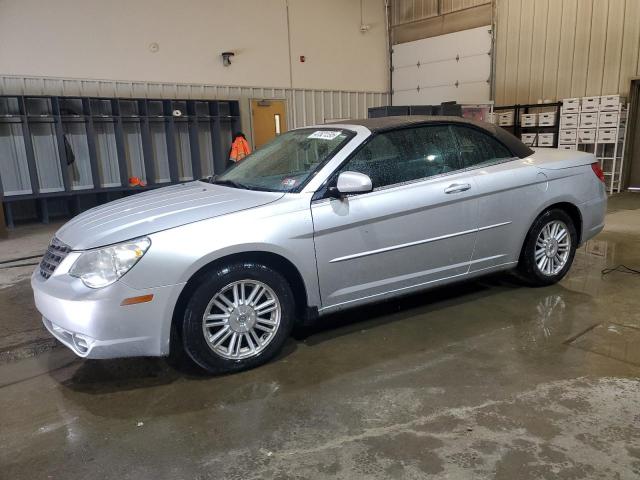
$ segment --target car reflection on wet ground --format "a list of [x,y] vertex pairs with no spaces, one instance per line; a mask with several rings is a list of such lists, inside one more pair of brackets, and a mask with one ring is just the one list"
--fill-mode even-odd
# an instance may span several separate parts
[[312,329],[298,330],[276,361],[252,371],[212,378],[183,363],[144,358],[107,361],[82,361],[62,348],[0,367],[0,465],[6,478],[221,478],[424,478],[428,473],[435,478],[638,478],[640,471],[640,276],[615,272],[602,277],[601,270],[610,265],[640,266],[640,198],[626,195],[612,199],[606,230],[578,250],[573,268],[561,284],[537,289],[527,288],[503,274],[328,317]]

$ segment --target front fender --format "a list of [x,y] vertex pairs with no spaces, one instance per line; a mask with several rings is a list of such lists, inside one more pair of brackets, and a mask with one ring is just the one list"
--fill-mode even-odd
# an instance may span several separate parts
[[273,204],[185,225],[150,235],[152,245],[141,261],[121,279],[133,288],[144,288],[185,283],[197,272],[206,265],[229,255],[251,252],[267,252],[284,257],[295,266],[304,282],[309,306],[320,306],[313,240],[313,228],[307,195],[296,194],[294,198]]

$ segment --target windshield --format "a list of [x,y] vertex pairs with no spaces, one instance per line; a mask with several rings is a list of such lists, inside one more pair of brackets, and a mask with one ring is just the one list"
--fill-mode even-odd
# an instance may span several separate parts
[[344,129],[304,129],[289,131],[277,137],[266,145],[258,149],[223,174],[215,178],[214,183],[219,184],[224,184],[238,188],[243,188],[260,190],[290,192],[297,189],[315,174],[320,166],[337,152],[354,134]]

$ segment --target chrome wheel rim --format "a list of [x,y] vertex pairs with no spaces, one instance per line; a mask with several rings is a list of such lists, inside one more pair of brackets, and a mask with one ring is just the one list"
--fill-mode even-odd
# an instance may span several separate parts
[[204,336],[210,348],[218,355],[224,358],[237,360],[254,356],[262,352],[273,339],[280,325],[281,313],[281,306],[278,298],[274,291],[267,285],[259,281],[246,279],[230,283],[215,294],[205,310],[203,317],[203,330]]
[[545,275],[550,276],[558,274],[564,267],[568,260],[571,248],[571,237],[567,225],[561,221],[555,220],[546,224],[542,229],[537,237],[535,251],[535,261],[540,272]]

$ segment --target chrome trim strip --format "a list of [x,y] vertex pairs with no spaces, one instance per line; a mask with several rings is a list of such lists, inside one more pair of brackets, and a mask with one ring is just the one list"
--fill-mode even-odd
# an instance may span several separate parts
[[414,246],[433,242],[477,232],[499,227],[513,223],[510,221],[496,224],[454,233],[406,243],[358,253],[353,254],[332,259],[329,263],[335,263],[378,254]]
[[513,223],[510,221],[506,221],[508,222],[504,222],[487,226],[481,227],[478,228],[477,231],[482,231],[507,225]]

